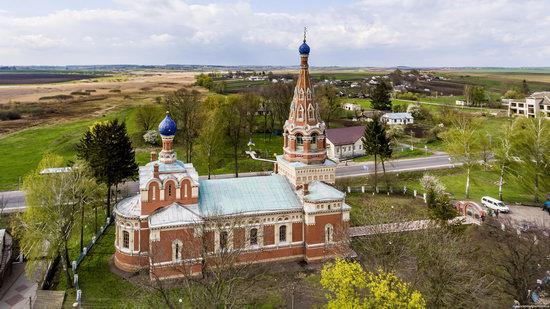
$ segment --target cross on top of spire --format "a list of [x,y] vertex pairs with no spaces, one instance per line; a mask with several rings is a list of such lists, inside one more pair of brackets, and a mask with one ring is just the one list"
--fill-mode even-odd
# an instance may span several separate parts
[[304,31],[303,42],[307,42],[306,41],[307,27],[304,27]]

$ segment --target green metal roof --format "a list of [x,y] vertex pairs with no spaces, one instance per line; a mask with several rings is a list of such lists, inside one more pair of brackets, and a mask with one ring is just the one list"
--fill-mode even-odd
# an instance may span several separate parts
[[279,175],[272,175],[270,176],[263,176],[200,181],[199,204],[199,208],[202,215],[220,215],[241,214],[254,212],[258,213],[279,211],[298,210],[303,209],[295,192],[286,177]]

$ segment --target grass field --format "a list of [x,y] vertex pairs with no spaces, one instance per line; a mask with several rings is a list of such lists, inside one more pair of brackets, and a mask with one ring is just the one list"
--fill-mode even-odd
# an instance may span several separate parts
[[[346,196],[346,201],[352,208],[350,216],[352,225],[362,225],[367,223],[362,221],[363,215],[371,218],[368,224],[383,224],[393,222],[419,220],[428,218],[428,209],[422,200],[410,196],[378,194],[372,195],[372,193],[348,193]],[[382,216],[377,216],[379,213],[388,211],[389,207],[399,213],[399,217],[393,217],[389,218]]]
[[[425,172],[404,172],[388,174],[390,184],[395,191],[401,191],[405,185],[409,192],[416,189],[419,194],[424,193],[419,181],[425,173],[438,176],[446,188],[446,191],[452,194],[453,198],[461,200],[465,198],[466,170],[460,166],[448,169],[433,170]],[[498,172],[489,169],[487,170],[480,166],[476,166],[471,172],[470,195],[469,199],[478,202],[482,196],[490,196],[498,198],[498,183],[499,177]],[[508,203],[527,203],[532,202],[533,198],[525,189],[524,184],[520,183],[512,177],[506,177],[503,189],[503,200]],[[373,175],[367,177],[363,177],[340,179],[337,183],[348,185],[355,187],[373,183]],[[379,173],[379,186],[385,189],[382,173]]]
[[[45,153],[50,152],[63,156],[67,162],[75,160],[76,146],[83,133],[96,121],[118,118],[126,122],[129,135],[137,139],[141,138],[135,123],[136,108],[127,108],[120,111],[111,113],[104,117],[89,120],[58,124],[47,126],[32,128],[12,134],[0,139],[0,155],[3,159],[0,163],[0,190],[17,190],[21,178],[30,171],[34,169]],[[256,134],[251,137],[255,143],[254,150],[263,158],[274,159],[273,154],[281,154],[283,142],[281,136],[268,135],[264,138],[264,134]],[[272,164],[253,160],[244,154],[245,145],[239,153],[239,172],[265,171],[272,170]],[[224,152],[216,161],[213,168],[213,174],[234,173],[234,166],[232,152],[226,147]],[[206,159],[197,151],[193,160],[195,166],[201,175],[205,175],[207,171]],[[146,147],[136,149],[136,160],[141,165],[149,162],[151,149]],[[180,160],[184,160],[183,148],[176,146]]]

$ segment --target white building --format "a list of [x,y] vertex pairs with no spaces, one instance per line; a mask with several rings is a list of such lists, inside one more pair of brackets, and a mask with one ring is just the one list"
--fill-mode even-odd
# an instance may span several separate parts
[[352,127],[329,129],[326,130],[327,142],[327,154],[330,159],[337,161],[344,159],[361,156],[365,154],[363,147],[363,142],[362,137],[366,126],[356,126]]
[[388,125],[402,125],[413,124],[414,120],[413,116],[409,113],[405,112],[400,112],[402,113],[387,113],[383,115],[382,114],[381,120],[385,121]]
[[528,117],[537,117],[540,113],[544,114],[546,118],[550,118],[550,92],[535,92],[530,96],[523,100],[509,101],[508,112],[508,116],[517,115],[522,115]]
[[342,105],[342,107],[343,109],[349,111],[359,111],[361,110],[361,106],[357,104],[351,103],[346,103]]

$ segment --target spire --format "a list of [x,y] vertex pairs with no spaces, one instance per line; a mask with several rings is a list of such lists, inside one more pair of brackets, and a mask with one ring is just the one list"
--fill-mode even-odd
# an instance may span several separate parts
[[318,104],[314,101],[313,88],[310,80],[309,71],[308,60],[310,48],[306,43],[307,28],[304,28],[304,40],[299,49],[301,61],[300,70],[294,93],[293,99],[291,103],[289,117],[284,126],[285,137],[284,144],[284,156],[287,161],[296,161],[315,164],[323,162],[326,158],[325,131],[325,124],[320,118]]

